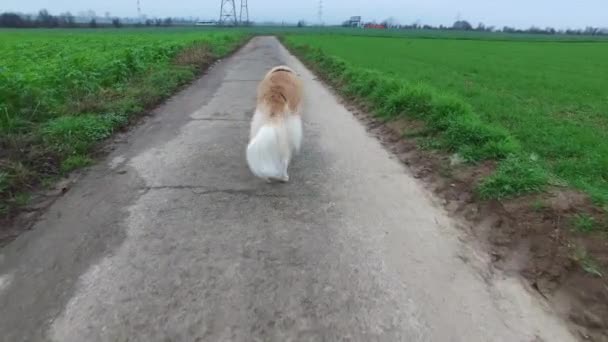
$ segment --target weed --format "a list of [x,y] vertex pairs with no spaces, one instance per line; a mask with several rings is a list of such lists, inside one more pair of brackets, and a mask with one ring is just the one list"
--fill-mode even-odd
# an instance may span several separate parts
[[419,147],[424,150],[440,150],[443,146],[440,141],[439,141],[434,137],[430,136],[426,136],[418,139],[417,142]]
[[450,120],[444,135],[443,140],[444,144],[449,150],[458,152],[461,156],[467,160],[473,161],[493,159],[502,159],[511,154],[516,153],[519,149],[518,145],[502,128],[483,124],[477,117],[470,115],[462,115]]
[[81,168],[92,164],[93,160],[85,155],[72,155],[68,157],[63,161],[61,165],[61,169],[62,173],[67,173],[73,170]]
[[386,116],[392,117],[400,115],[406,115],[413,118],[428,120],[427,116],[432,112],[432,101],[435,95],[433,90],[423,85],[414,85],[404,84],[393,93],[389,95],[384,103],[383,113]]
[[495,173],[484,179],[478,187],[477,190],[481,197],[485,199],[511,197],[533,192],[537,192],[543,190],[547,184],[549,177],[547,173],[538,163],[527,158],[523,158],[515,155],[511,155],[500,163]]
[[85,114],[78,116],[64,116],[51,120],[45,124],[42,130],[43,136],[46,140],[62,152],[67,154],[76,153],[86,153],[93,144],[110,136],[115,127],[126,122],[126,117],[112,114],[104,115]]
[[6,172],[0,171],[0,192],[4,192],[7,191],[10,185],[9,174]]
[[13,198],[13,203],[14,201],[15,205],[21,207],[27,205],[27,203],[29,203],[31,196],[27,193],[23,192],[19,192],[21,193],[17,193]]
[[409,130],[402,133],[401,136],[405,138],[414,138],[427,137],[433,134],[434,132],[433,130],[426,127],[418,129],[410,130]]
[[573,259],[579,263],[585,272],[597,277],[603,277],[603,273],[600,266],[597,261],[592,258],[584,248],[580,247],[576,247],[573,254]]
[[534,211],[538,212],[542,211],[547,208],[547,204],[541,200],[537,199],[532,203],[532,207]]
[[572,223],[575,230],[582,233],[587,233],[595,231],[598,228],[597,223],[593,217],[589,215],[585,214],[577,214],[573,219]]
[[438,171],[440,176],[446,178],[446,179],[450,179],[454,177],[454,171],[452,167],[442,166],[441,165]]
[[209,63],[213,59],[213,55],[209,46],[205,44],[198,43],[184,49],[179,52],[173,60],[174,64],[185,66],[189,66],[202,67]]

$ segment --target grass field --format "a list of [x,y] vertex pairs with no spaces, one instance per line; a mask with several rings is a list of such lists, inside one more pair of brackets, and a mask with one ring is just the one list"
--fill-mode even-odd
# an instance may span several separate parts
[[64,173],[89,163],[91,147],[128,121],[131,116],[151,106],[194,77],[198,68],[216,57],[226,54],[252,34],[286,33],[289,44],[316,48],[306,50],[335,77],[348,80],[350,94],[370,98],[382,116],[395,117],[405,112],[429,123],[430,128],[441,132],[441,140],[425,139],[424,143],[458,152],[470,161],[501,159],[500,169],[480,189],[486,197],[508,196],[538,190],[550,181],[565,182],[586,192],[599,203],[608,204],[608,44],[603,37],[495,34],[479,32],[408,30],[380,30],[260,27],[241,30],[199,29],[0,30],[0,130],[0,214],[28,200],[23,192],[46,176]]
[[[441,104],[452,100],[466,112],[466,118],[448,122],[443,126],[442,144],[471,154],[472,159],[499,159],[503,161],[496,175],[485,184],[485,192],[490,198],[536,190],[550,180],[563,181],[588,193],[597,203],[608,203],[608,43],[598,42],[499,41],[483,40],[388,38],[334,35],[289,35],[285,38],[290,45],[316,49],[305,49],[310,58],[323,65],[327,71],[335,70],[334,77],[347,79],[352,85],[350,91],[359,96],[376,97],[380,115],[398,115],[405,111],[412,115],[425,118],[433,125],[437,126]],[[391,82],[373,81],[379,77],[405,84],[399,96],[399,86],[391,87]],[[379,85],[385,88],[383,93],[373,90]],[[486,144],[487,136],[495,136],[490,144]],[[485,149],[476,155],[474,150]],[[375,71],[364,76],[367,70]]]
[[532,41],[539,42],[543,41],[554,42],[585,42],[608,41],[608,35],[599,35],[593,36],[589,35],[547,34],[515,33],[471,31],[446,30],[430,29],[377,29],[347,28],[334,26],[320,27],[311,26],[298,28],[299,27],[265,26],[256,26],[245,29],[248,32],[263,35],[301,35],[342,35],[351,36],[374,37],[414,38],[425,39],[446,39],[469,40],[510,41]]
[[199,70],[216,58],[227,54],[241,44],[248,35],[242,32],[204,31],[193,29],[161,30],[150,29],[127,30],[0,30],[0,136],[0,215],[27,201],[27,190],[45,177],[60,174],[90,163],[89,154],[95,143],[107,137],[117,128],[127,123],[131,117],[171,94],[177,87],[194,78]]

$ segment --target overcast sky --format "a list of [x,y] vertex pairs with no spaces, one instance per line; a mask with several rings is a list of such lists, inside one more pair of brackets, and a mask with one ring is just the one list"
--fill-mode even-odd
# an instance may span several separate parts
[[[323,20],[330,24],[338,23],[353,15],[361,15],[365,21],[372,20],[381,21],[392,16],[401,24],[408,24],[418,21],[422,24],[449,25],[459,16],[475,25],[479,22],[500,27],[506,25],[526,28],[532,25],[543,27],[548,26],[559,28],[581,28],[587,26],[608,27],[608,0],[498,0],[323,0]],[[54,13],[69,11],[75,14],[90,9],[102,16],[108,11],[114,16],[137,16],[136,0],[0,0],[0,11],[36,12],[43,7]],[[312,23],[318,21],[318,0],[249,0],[250,19],[254,21],[282,21],[293,22],[302,19]],[[220,0],[140,0],[143,13],[150,17],[187,17],[191,16],[203,19],[218,19]],[[238,7],[241,0],[235,0]]]

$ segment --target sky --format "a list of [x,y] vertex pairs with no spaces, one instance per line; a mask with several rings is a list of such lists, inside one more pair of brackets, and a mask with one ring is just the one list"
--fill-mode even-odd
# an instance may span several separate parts
[[[588,0],[584,1],[568,0],[421,0],[323,0],[323,21],[327,24],[337,24],[354,15],[361,15],[364,21],[381,21],[392,16],[399,24],[410,24],[415,22],[433,25],[450,25],[458,18],[466,20],[475,25],[481,21],[487,26],[501,27],[506,25],[521,28],[527,28],[533,25],[540,27],[571,28],[584,28],[585,26],[608,27],[608,0]],[[101,17],[108,11],[112,16],[127,17],[137,17],[136,0],[1,0],[0,5],[0,12],[9,11],[34,13],[43,8],[54,14],[69,11],[74,14],[88,10],[93,10]],[[311,23],[318,23],[318,0],[248,0],[250,19],[254,21],[277,21],[294,22],[301,20]],[[142,13],[150,17],[197,17],[201,19],[218,19],[220,0],[140,0]],[[237,12],[241,0],[236,0]]]

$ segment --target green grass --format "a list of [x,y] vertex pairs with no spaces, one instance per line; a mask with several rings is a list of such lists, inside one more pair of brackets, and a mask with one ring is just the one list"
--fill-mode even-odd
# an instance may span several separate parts
[[[608,42],[505,41],[444,39],[385,38],[338,35],[300,35],[286,35],[285,41],[335,82],[341,81],[342,90],[348,96],[366,99],[376,110],[376,115],[393,117],[404,115],[424,120],[439,133],[436,138],[444,148],[461,154],[470,161],[487,159],[504,160],[495,175],[481,185],[481,193],[488,197],[505,197],[538,190],[551,179],[562,179],[569,185],[585,191],[599,203],[608,203]],[[528,161],[530,155],[539,157]]]
[[321,27],[305,27],[301,28],[293,27],[285,27],[269,26],[267,27],[253,27],[246,29],[250,32],[257,34],[264,34],[268,35],[283,34],[295,35],[299,34],[306,35],[341,35],[352,36],[375,37],[413,38],[422,39],[445,39],[468,40],[509,41],[528,41],[541,42],[545,41],[554,42],[585,42],[608,41],[608,36],[574,35],[560,35],[538,34],[514,33],[490,32],[447,30],[411,29],[388,29],[384,30],[372,29],[346,28],[333,26]]
[[599,264],[585,249],[579,246],[574,249],[573,253],[572,258],[579,263],[584,271],[591,275],[602,278],[604,273]]
[[543,190],[548,183],[549,177],[545,170],[532,160],[513,155],[510,156],[501,163],[495,173],[483,180],[477,190],[483,198],[502,198],[520,195]]
[[19,196],[46,177],[62,174],[91,163],[89,154],[96,144],[127,124],[133,117],[170,95],[180,86],[193,79],[199,71],[214,59],[226,55],[244,42],[248,34],[238,31],[184,29],[166,30],[151,29],[131,30],[0,30],[0,134],[0,212],[7,214],[20,205]]
[[119,127],[127,122],[128,118],[124,115],[110,114],[83,114],[76,116],[63,116],[52,119],[42,125],[42,135],[46,141],[60,151],[70,155],[76,153],[86,153],[95,142],[100,141],[108,137],[112,134],[115,127]]
[[593,217],[586,214],[579,214],[574,217],[573,222],[573,226],[576,231],[584,233],[587,233],[595,231],[599,229],[599,225]]
[[537,212],[540,212],[546,209],[547,208],[547,204],[541,200],[535,200],[532,204],[532,209]]
[[70,171],[91,165],[94,162],[91,158],[85,155],[81,155],[75,154],[76,155],[71,155],[66,158],[61,164],[61,171],[64,173],[70,172]]

